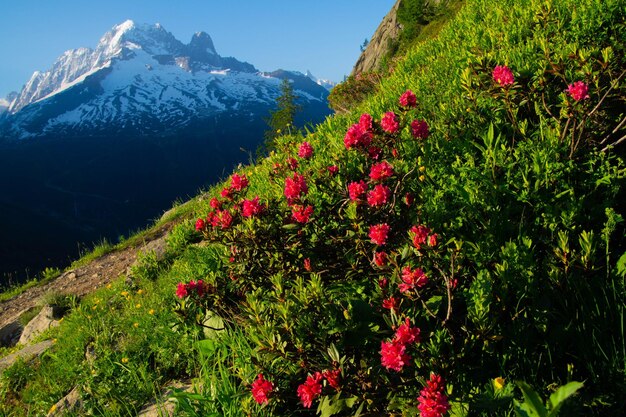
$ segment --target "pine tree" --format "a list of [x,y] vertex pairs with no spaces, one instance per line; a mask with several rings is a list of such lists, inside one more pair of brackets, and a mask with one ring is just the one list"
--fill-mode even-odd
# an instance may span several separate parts
[[267,122],[269,128],[265,133],[265,145],[266,151],[274,150],[275,145],[275,139],[282,134],[291,133],[294,126],[294,115],[300,110],[300,106],[296,102],[296,96],[293,91],[293,87],[288,79],[283,79],[281,83],[281,94],[277,99],[277,109],[272,112]]

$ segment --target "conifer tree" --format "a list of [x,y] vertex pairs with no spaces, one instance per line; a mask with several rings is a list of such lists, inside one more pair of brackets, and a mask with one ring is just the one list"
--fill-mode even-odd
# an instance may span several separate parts
[[296,96],[288,79],[283,79],[281,83],[281,94],[277,99],[277,108],[271,114],[267,121],[269,128],[265,134],[265,145],[266,151],[274,150],[274,144],[275,138],[283,134],[292,132],[294,125],[294,115],[300,110],[300,106],[296,102]]

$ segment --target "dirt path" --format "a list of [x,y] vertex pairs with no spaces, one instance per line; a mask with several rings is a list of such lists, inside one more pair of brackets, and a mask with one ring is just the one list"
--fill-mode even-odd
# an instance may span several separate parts
[[135,262],[140,252],[155,250],[157,252],[165,247],[165,237],[175,223],[169,223],[148,233],[145,237],[144,243],[106,254],[90,262],[86,265],[65,272],[51,282],[31,288],[13,298],[0,303],[0,329],[17,319],[22,312],[36,305],[40,298],[50,292],[74,295],[81,297],[107,284],[126,272],[129,267]]

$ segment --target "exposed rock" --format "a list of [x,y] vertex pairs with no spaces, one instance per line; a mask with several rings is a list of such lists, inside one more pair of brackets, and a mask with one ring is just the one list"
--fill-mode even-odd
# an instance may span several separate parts
[[46,417],[53,417],[67,415],[65,414],[75,412],[81,408],[82,404],[80,393],[78,387],[74,387],[67,395],[51,407]]
[[0,346],[5,347],[10,347],[16,345],[19,340],[21,334],[23,329],[22,325],[19,321],[19,317],[15,317],[14,319],[5,323],[0,329]]
[[46,305],[42,309],[37,316],[34,317],[24,328],[19,340],[19,343],[26,345],[32,341],[36,337],[43,332],[49,329],[49,328],[58,326],[59,321],[55,319],[55,311],[53,307]]
[[169,398],[174,389],[180,389],[186,392],[190,392],[193,388],[192,383],[176,381],[167,386],[159,399],[154,400],[144,406],[139,412],[138,417],[170,417],[175,416],[176,400],[172,398]]
[[25,361],[30,361],[35,357],[39,356],[51,347],[54,342],[50,340],[46,340],[36,344],[27,346],[19,351],[0,359],[0,373],[5,369],[9,367],[15,363],[20,357]]
[[402,28],[397,19],[397,13],[401,0],[397,0],[389,13],[385,16],[372,37],[364,51],[362,52],[353,69],[352,75],[357,75],[361,73],[376,70],[379,66],[383,57],[386,53],[388,49],[390,41],[397,38]]

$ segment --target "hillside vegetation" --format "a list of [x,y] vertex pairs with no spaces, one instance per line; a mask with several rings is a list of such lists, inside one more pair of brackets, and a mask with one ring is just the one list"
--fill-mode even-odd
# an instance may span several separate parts
[[43,415],[76,385],[83,403],[69,415],[133,415],[170,380],[193,379],[193,392],[174,391],[180,416],[288,416],[292,415],[399,416],[601,416],[626,414],[626,340],[624,330],[626,299],[625,183],[626,85],[625,81],[626,0],[470,0],[437,37],[414,46],[381,83],[377,92],[350,112],[330,118],[308,134],[276,137],[276,150],[255,165],[243,167],[192,205],[194,218],[173,228],[164,258],[146,255],[132,276],[73,304],[72,312],[47,336],[55,339],[55,347],[35,362],[14,364],[0,377],[0,413],[9,416]]

